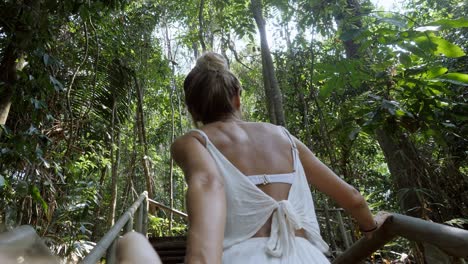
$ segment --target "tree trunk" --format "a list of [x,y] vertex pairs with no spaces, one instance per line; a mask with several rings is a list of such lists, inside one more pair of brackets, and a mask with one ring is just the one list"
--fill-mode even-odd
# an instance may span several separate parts
[[[96,220],[93,227],[92,235],[92,239],[96,239],[100,238],[96,236],[99,230],[102,226],[103,225],[100,225],[105,223],[101,223],[100,219],[101,213],[101,209],[105,206],[101,203],[100,203],[96,206],[94,215]],[[107,166],[106,166],[102,168],[101,169],[101,175],[99,181],[98,193],[98,197],[103,197],[104,189],[104,184],[107,172]]]
[[251,10],[259,30],[261,41],[262,68],[263,74],[264,86],[269,116],[271,122],[278,125],[285,125],[285,120],[282,101],[282,97],[278,82],[276,78],[274,66],[267,39],[265,26],[265,22],[263,15],[262,0],[251,0]]
[[400,207],[406,214],[414,217],[427,218],[424,208],[425,202],[422,195],[418,193],[422,186],[420,183],[425,173],[424,164],[414,146],[405,135],[397,128],[397,124],[390,123],[385,126],[376,130],[377,139],[386,159],[393,181],[394,185],[399,197]]
[[[176,86],[175,83],[175,72],[174,65],[172,65],[171,90],[170,94],[171,114],[171,144],[174,142],[175,138],[175,111],[174,98]],[[172,157],[172,155],[170,155],[170,208],[173,209],[174,207],[174,161]],[[171,235],[172,234],[173,218],[173,213],[171,210],[170,215],[170,217],[169,222]]]
[[[199,27],[198,34],[200,43],[202,48],[202,52],[206,52],[206,44],[205,44],[203,31],[204,29],[203,25],[204,21],[203,13],[204,5],[205,0],[200,0],[199,10],[198,17],[199,23]],[[166,28],[167,30],[167,27]]]
[[[144,172],[146,184],[146,188],[150,199],[154,199],[153,177],[152,177],[150,168],[147,144],[146,137],[145,123],[144,119],[143,106],[143,94],[135,73],[133,73],[133,76],[136,87],[137,97],[137,121],[139,141],[143,148],[143,155],[141,160]],[[152,204],[150,204],[149,209],[149,213],[155,214],[157,208]]]
[[0,83],[3,83],[0,89],[0,125],[5,125],[9,112],[13,95],[13,87],[16,80],[16,60],[18,57],[12,44],[10,43],[5,50],[3,58],[0,65]]
[[[430,208],[431,201],[427,201],[427,194],[422,192],[426,189],[428,184],[426,179],[429,177],[430,169],[427,163],[423,160],[415,147],[405,134],[399,130],[395,123],[391,122],[386,126],[376,130],[377,139],[383,151],[390,171],[392,176],[393,182],[399,198],[400,206],[404,211],[405,214],[415,217],[434,220],[437,222],[441,222],[440,216],[434,210]],[[453,263],[450,256],[428,243],[415,243],[416,250],[415,255],[419,260],[418,263]]]
[[22,10],[18,10],[18,14],[13,25],[15,32],[19,32],[22,34],[14,34],[11,36],[6,36],[8,45],[4,50],[2,59],[0,63],[0,125],[5,125],[7,120],[13,98],[15,85],[17,78],[17,71],[20,71],[24,67],[23,58],[24,52],[33,38],[33,32],[37,27],[37,25],[23,25],[26,16],[31,21],[39,22],[38,18],[42,15],[41,8],[41,1],[27,0],[22,4],[20,5]]
[[115,219],[116,210],[116,206],[118,187],[117,183],[118,179],[118,168],[120,160],[120,131],[116,131],[116,119],[117,121],[116,112],[116,103],[114,97],[114,103],[112,111],[112,117],[111,140],[111,147],[110,151],[111,159],[111,192],[110,211],[108,219],[108,225],[109,227],[114,225]]

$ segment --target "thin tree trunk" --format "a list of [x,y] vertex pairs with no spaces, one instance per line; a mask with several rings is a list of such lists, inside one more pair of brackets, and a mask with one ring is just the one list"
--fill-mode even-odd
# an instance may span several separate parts
[[[134,72],[132,74],[136,86],[137,98],[137,121],[139,141],[143,148],[143,155],[141,160],[144,172],[146,184],[146,188],[148,193],[148,197],[152,199],[154,198],[153,178],[151,173],[150,166],[148,158],[148,150],[146,138],[146,134],[144,117],[143,108],[143,93],[138,81]],[[156,208],[154,205],[150,204],[149,209],[149,213],[155,214]]]
[[[98,232],[99,227],[101,227],[99,219],[100,219],[101,211],[102,206],[103,208],[103,204],[99,204],[96,206],[96,210],[94,215],[96,220],[95,224],[94,222],[93,230],[92,234],[94,239],[97,239],[96,235]],[[104,184],[107,172],[107,166],[102,168],[101,169],[101,175],[99,181],[98,193],[98,197],[103,197],[103,194]],[[102,201],[102,199],[99,200]]]
[[261,43],[262,65],[264,86],[269,116],[271,122],[278,125],[285,125],[285,120],[282,102],[282,97],[278,82],[276,78],[274,66],[267,39],[265,25],[265,21],[262,14],[263,10],[262,4],[262,0],[251,0],[251,10],[259,30]]
[[[171,77],[170,94],[171,116],[171,145],[175,139],[175,112],[174,97],[176,94],[175,71],[174,63],[172,63],[171,68]],[[173,209],[174,205],[174,160],[170,154],[170,170],[169,174],[170,184],[169,188],[170,196],[170,208]],[[168,29],[166,23],[166,32],[165,30],[166,35],[165,36],[167,44],[167,54],[169,61],[174,61],[174,55],[172,51],[172,47],[169,40],[170,40],[169,35]],[[173,213],[174,212],[170,211],[169,226],[170,231],[172,234],[173,220]],[[201,0],[200,15],[202,12],[203,4],[204,0]],[[201,45],[204,45],[203,41]]]
[[[108,226],[113,226],[115,220],[116,208],[117,195],[118,189],[117,183],[118,179],[118,167],[120,160],[119,150],[120,144],[120,132],[116,132],[116,119],[117,121],[116,113],[116,109],[117,105],[114,97],[114,103],[112,111],[111,138],[111,147],[110,151],[111,159],[111,192],[110,211],[108,221]],[[117,136],[117,141],[116,139]]]
[[199,29],[198,34],[200,43],[202,48],[202,52],[206,52],[206,45],[204,39],[204,19],[203,14],[204,4],[205,0],[200,0],[199,11],[198,15],[199,25]]
[[[33,38],[33,31],[36,27],[33,25],[23,25],[24,17],[28,17],[30,21],[39,21],[39,18],[42,14],[41,5],[41,1],[27,0],[22,5],[21,10],[18,10],[18,17],[15,18],[16,23],[12,25],[16,32],[21,32],[21,35],[17,34],[12,36],[6,36],[7,40],[10,37],[8,46],[4,50],[2,59],[0,63],[0,90],[0,125],[5,125],[8,117],[12,101],[15,91],[14,91],[17,78],[17,71],[21,71],[25,64],[23,59],[25,47],[30,43]],[[2,130],[0,130],[0,135],[1,137]]]
[[[173,77],[172,76],[171,87],[171,93],[170,97],[171,105],[171,123],[172,127],[171,134],[171,143],[174,142],[175,138],[175,108],[173,100],[174,95],[175,91],[175,81]],[[174,161],[171,154],[170,159],[170,208],[173,209],[174,205]],[[173,213],[171,210],[170,215],[170,230],[172,233],[173,219]],[[172,67],[173,71],[172,72],[174,77],[174,67]]]
[[9,44],[5,50],[3,58],[0,65],[0,80],[3,84],[0,88],[0,125],[5,125],[9,112],[14,91],[13,87],[16,80],[16,60],[18,56],[16,51],[12,44]]

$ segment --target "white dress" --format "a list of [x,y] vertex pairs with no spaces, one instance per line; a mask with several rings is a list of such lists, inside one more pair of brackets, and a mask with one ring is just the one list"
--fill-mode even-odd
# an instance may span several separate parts
[[[215,161],[219,170],[223,176],[225,182],[224,186],[226,194],[227,212],[223,246],[223,264],[238,264],[287,263],[299,264],[304,263],[330,263],[322,252],[328,252],[328,246],[321,237],[311,192],[300,160],[297,148],[288,131],[283,129],[291,141],[294,166],[294,176],[287,200],[277,201],[263,192],[254,184],[228,160],[224,156],[210,141],[206,134],[200,130],[195,130],[204,137],[207,149]],[[252,237],[266,222],[272,215],[271,233],[270,237]],[[295,230],[304,229],[307,239],[295,236]]]

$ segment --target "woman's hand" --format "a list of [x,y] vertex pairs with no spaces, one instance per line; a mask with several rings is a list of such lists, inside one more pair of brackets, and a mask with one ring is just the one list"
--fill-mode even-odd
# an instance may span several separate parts
[[375,222],[376,224],[376,228],[371,231],[366,231],[360,230],[367,239],[371,239],[373,236],[375,232],[379,230],[386,220],[391,214],[387,212],[383,211],[379,211],[374,217]]

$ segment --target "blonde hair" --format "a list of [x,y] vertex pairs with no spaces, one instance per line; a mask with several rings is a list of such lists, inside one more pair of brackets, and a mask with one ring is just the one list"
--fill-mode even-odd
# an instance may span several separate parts
[[201,122],[204,124],[219,121],[234,114],[236,109],[232,103],[232,99],[235,95],[239,95],[242,88],[238,79],[229,69],[228,65],[224,57],[219,54],[212,52],[207,52],[197,59],[196,65],[187,76],[184,82],[185,102],[195,122]]
[[197,59],[196,66],[200,69],[198,70],[207,71],[212,71],[216,72],[223,71],[229,71],[228,65],[225,59],[219,54],[212,52],[207,52]]

